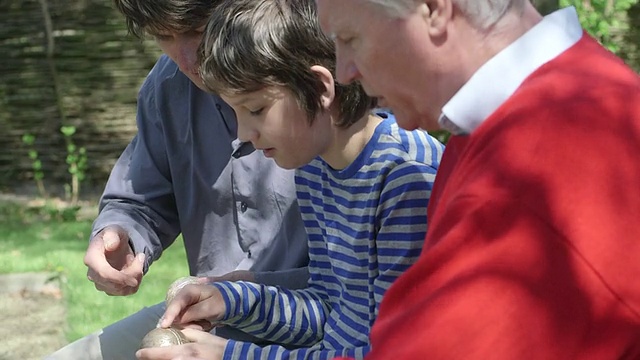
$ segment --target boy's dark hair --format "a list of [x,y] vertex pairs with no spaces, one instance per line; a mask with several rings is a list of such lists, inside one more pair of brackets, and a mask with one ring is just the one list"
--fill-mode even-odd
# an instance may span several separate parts
[[139,38],[143,38],[146,33],[155,33],[165,31],[187,31],[204,25],[213,11],[215,4],[220,0],[114,0],[115,7],[124,15],[129,33]]
[[[317,17],[315,0],[224,0],[219,2],[207,25],[199,53],[200,72],[207,90],[221,94],[240,94],[256,91],[267,86],[283,86],[291,90],[307,113],[310,122],[322,110],[320,98],[325,88],[318,76],[309,69],[315,65],[323,66],[335,74],[335,50],[333,42],[321,31]],[[341,127],[348,127],[360,119],[376,105],[376,100],[367,96],[361,86],[357,83],[346,85],[336,83],[336,98],[340,113],[340,120],[335,125]]]

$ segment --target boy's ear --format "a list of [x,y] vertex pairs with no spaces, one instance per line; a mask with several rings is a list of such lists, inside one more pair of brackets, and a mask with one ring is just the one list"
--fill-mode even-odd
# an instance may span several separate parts
[[321,102],[323,109],[328,110],[331,106],[335,98],[335,82],[332,73],[326,68],[319,65],[315,65],[310,68],[318,77],[320,81],[324,84],[325,90],[321,94]]

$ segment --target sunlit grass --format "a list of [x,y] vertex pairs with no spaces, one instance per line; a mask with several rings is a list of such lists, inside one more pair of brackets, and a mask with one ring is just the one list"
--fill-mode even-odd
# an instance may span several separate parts
[[62,284],[62,289],[67,311],[67,340],[72,341],[97,330],[147,306],[163,301],[168,285],[178,277],[188,275],[186,257],[181,239],[165,252],[160,260],[154,263],[148,274],[144,278],[137,294],[127,297],[112,297],[96,290],[86,277],[87,267],[82,263],[91,227],[91,221],[64,222],[40,221],[31,221],[22,222],[12,216],[10,220],[5,217],[0,222],[0,273],[14,273],[47,271],[59,273]]

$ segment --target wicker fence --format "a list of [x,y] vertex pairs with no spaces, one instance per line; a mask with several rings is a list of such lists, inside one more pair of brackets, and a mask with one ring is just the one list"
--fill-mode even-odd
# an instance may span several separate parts
[[103,184],[114,161],[135,133],[135,104],[137,90],[159,53],[155,45],[135,40],[128,36],[121,18],[112,7],[110,0],[0,0],[0,121],[0,190],[12,190],[30,180],[33,176],[26,148],[21,139],[23,134],[28,133],[36,136],[35,146],[40,155],[46,182],[53,187],[68,181],[65,140],[59,129],[63,125],[72,125],[78,129],[72,140],[78,145],[86,148],[88,163],[86,186],[99,186]]
[[[87,150],[88,165],[85,188],[98,189],[103,185],[114,162],[135,132],[135,102],[138,88],[159,54],[157,47],[151,43],[138,41],[127,35],[122,18],[112,6],[111,0],[0,0],[0,159],[0,191],[15,191],[25,184],[32,184],[33,174],[31,163],[21,137],[27,133],[36,136],[35,146],[40,155],[46,184],[54,190],[70,180],[67,172],[65,140],[59,130],[62,125],[73,125],[78,129],[72,140]],[[640,69],[639,43],[640,39],[640,2],[629,11],[630,30],[620,35],[625,45],[621,54],[635,69]],[[539,0],[538,6],[553,8],[558,2],[554,0]]]

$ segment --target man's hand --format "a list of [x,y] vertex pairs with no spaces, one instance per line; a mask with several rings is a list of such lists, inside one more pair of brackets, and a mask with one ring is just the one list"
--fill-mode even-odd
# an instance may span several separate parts
[[144,254],[139,254],[135,256],[129,244],[129,238],[125,230],[118,226],[111,226],[104,229],[91,239],[90,243],[84,258],[84,263],[88,267],[87,278],[94,283],[97,290],[102,291],[110,295],[130,295],[136,293],[139,287],[143,274]]
[[170,360],[174,359],[189,360],[216,360],[223,359],[224,350],[228,340],[208,333],[203,331],[191,329],[183,329],[182,331],[185,335],[192,343],[180,345],[165,347],[150,348],[138,350],[136,354],[137,359],[144,360]]

